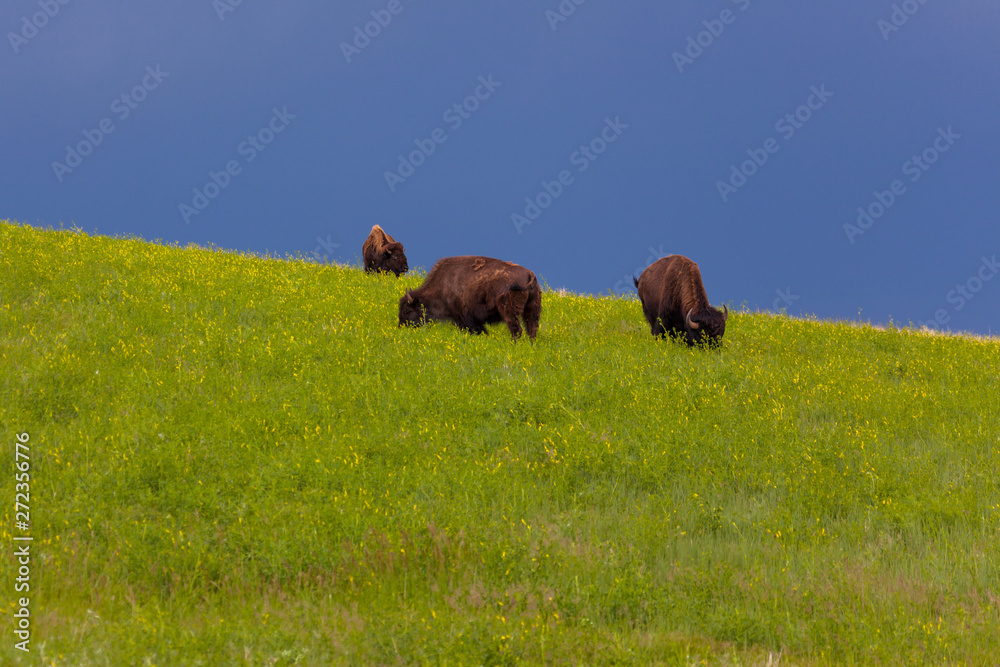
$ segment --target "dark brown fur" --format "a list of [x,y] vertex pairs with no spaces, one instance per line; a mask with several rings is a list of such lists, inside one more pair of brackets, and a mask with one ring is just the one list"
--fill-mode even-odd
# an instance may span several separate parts
[[405,292],[399,303],[399,325],[420,325],[429,320],[450,320],[463,329],[477,334],[485,332],[485,325],[505,322],[513,338],[517,339],[522,332],[520,321],[522,317],[529,337],[534,340],[538,330],[541,310],[541,290],[534,273],[519,265],[491,258],[475,256],[445,257],[435,263],[421,287]]
[[408,265],[403,245],[397,242],[378,225],[374,225],[362,248],[362,255],[366,272],[391,272],[398,276],[408,271]]
[[710,343],[719,343],[724,334],[728,311],[722,312],[710,306],[698,266],[695,262],[681,255],[672,255],[658,260],[648,267],[635,282],[645,317],[650,324],[652,335],[664,337],[668,331],[683,336],[690,346],[706,338]]

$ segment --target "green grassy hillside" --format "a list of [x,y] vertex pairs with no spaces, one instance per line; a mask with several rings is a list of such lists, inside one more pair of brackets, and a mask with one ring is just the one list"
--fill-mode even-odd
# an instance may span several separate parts
[[4,442],[4,628],[15,626],[14,489],[15,434],[30,435],[32,651],[25,655],[5,629],[0,662],[13,665],[574,664],[769,664],[921,664],[994,664],[1000,647],[1000,343],[733,312],[721,350],[703,350],[652,340],[635,299],[593,298],[545,292],[538,341],[512,343],[503,324],[484,336],[469,336],[447,324],[397,329],[397,298],[422,279],[368,276],[354,269],[3,224],[0,228],[0,413]]

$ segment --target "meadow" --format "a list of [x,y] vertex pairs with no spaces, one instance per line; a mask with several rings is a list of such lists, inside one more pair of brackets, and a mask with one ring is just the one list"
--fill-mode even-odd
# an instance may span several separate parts
[[[732,308],[722,348],[707,350],[652,339],[636,298],[592,297],[545,291],[538,341],[513,343],[503,324],[478,337],[441,322],[416,329],[396,327],[397,299],[422,277],[371,276],[347,267],[0,223],[0,418],[4,441],[4,619],[0,663],[7,665],[651,665],[996,664],[1000,645],[1000,341],[924,334],[909,329],[802,320]],[[30,653],[14,649],[14,441],[22,431],[31,441],[32,633]]]

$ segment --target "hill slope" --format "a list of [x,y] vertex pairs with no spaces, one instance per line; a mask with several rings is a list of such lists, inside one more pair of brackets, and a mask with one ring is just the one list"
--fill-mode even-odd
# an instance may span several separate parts
[[[368,276],[355,269],[35,229],[0,223],[0,421],[12,463],[16,432],[31,436],[32,658],[6,644],[0,650],[6,664],[33,664],[41,645],[52,664],[373,664],[429,662],[453,664],[761,662],[780,651],[794,664],[839,662],[986,663],[1000,652],[1000,343],[735,312],[731,315],[723,349],[707,351],[652,340],[635,300],[545,294],[537,343],[512,342],[502,325],[485,336],[468,336],[449,325],[397,329],[397,298],[421,279]],[[10,544],[15,512],[7,505],[2,539]],[[7,499],[14,497],[13,470],[3,483]],[[6,572],[18,569],[7,549]]]

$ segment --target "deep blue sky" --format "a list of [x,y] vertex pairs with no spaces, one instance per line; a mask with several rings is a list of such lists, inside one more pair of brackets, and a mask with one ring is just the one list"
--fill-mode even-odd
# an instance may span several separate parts
[[[318,254],[356,263],[367,231],[376,222],[406,245],[410,266],[428,268],[442,255],[485,254],[525,264],[551,286],[593,293],[632,290],[630,275],[661,254],[683,253],[698,262],[713,303],[879,322],[926,322],[940,315],[937,328],[997,333],[1000,309],[1000,216],[1000,6],[993,0],[773,2],[738,0],[621,3],[604,0],[440,2],[421,0],[245,0],[111,1],[8,0],[4,5],[0,51],[0,216],[43,226],[76,225],[90,232],[215,245],[256,252]],[[435,150],[401,182],[386,183],[404,157],[430,141]],[[558,193],[529,225],[513,222],[545,188]],[[195,198],[213,173],[226,187],[208,202]],[[860,206],[881,215],[853,231]],[[101,140],[78,164],[66,146],[88,148]],[[746,180],[731,173],[754,154],[763,165],[745,164]],[[365,28],[377,35],[346,49]],[[719,181],[740,184],[722,198]],[[462,113],[446,112],[477,93]],[[180,205],[204,209],[185,219]]]

